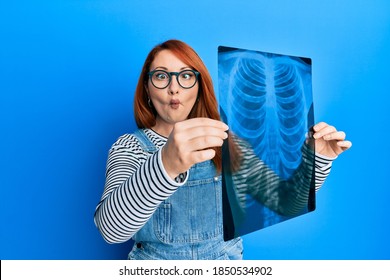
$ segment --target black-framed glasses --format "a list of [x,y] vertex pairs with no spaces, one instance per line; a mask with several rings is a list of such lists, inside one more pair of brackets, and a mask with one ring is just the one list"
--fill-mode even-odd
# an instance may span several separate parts
[[173,74],[174,75],[176,75],[176,78],[179,85],[183,88],[188,89],[193,87],[196,83],[198,79],[198,77],[200,73],[194,70],[188,69],[178,72],[168,72],[164,70],[154,70],[148,73],[150,79],[154,87],[158,88],[159,89],[163,89],[167,87],[171,82]]

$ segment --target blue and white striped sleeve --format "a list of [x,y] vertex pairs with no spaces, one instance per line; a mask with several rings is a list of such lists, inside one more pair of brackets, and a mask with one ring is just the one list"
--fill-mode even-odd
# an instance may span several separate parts
[[[333,158],[327,157],[316,152],[314,153],[315,157],[315,190],[318,191],[322,186],[329,174],[331,170],[332,165],[333,161],[338,157]],[[303,155],[311,154],[313,153],[307,145],[304,145],[302,149]]]
[[174,193],[177,189],[187,181],[177,183],[169,177],[163,167],[161,159],[161,149],[151,155],[146,154],[142,149],[134,136],[128,135],[125,137],[121,137],[112,147],[109,152],[106,169],[106,181],[102,197],[96,208],[94,219],[96,225],[105,240],[109,243],[120,243],[128,240],[144,225],[154,212],[160,203]]

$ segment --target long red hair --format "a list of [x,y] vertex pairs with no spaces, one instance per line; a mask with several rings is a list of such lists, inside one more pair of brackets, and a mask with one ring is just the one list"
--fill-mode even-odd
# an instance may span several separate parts
[[[199,85],[198,100],[194,105],[188,117],[188,118],[205,117],[217,120],[220,120],[220,116],[218,111],[218,107],[211,77],[205,65],[197,53],[187,44],[178,40],[169,40],[154,47],[150,52],[145,61],[139,78],[135,93],[134,102],[134,114],[137,126],[140,128],[150,128],[155,125],[157,112],[153,108],[148,105],[148,96],[145,88],[149,78],[148,74],[151,64],[159,52],[163,50],[169,50],[179,59],[193,69],[200,73],[198,80]],[[214,148],[216,154],[213,161],[218,171],[221,171],[222,167],[222,153],[220,148]]]

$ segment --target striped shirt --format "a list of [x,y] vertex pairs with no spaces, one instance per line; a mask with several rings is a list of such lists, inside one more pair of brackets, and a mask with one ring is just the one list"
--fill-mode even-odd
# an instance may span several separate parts
[[[129,240],[147,221],[152,215],[161,202],[168,198],[171,195],[181,186],[185,184],[188,178],[188,171],[184,177],[177,180],[172,180],[163,167],[161,156],[161,149],[165,144],[168,139],[149,129],[144,129],[144,132],[156,147],[158,151],[154,153],[149,153],[143,150],[142,146],[134,135],[130,134],[126,134],[120,137],[112,146],[109,152],[106,168],[106,180],[103,193],[101,199],[96,208],[94,219],[95,223],[105,240],[109,243],[120,243]],[[316,154],[316,191],[320,188],[331,169],[332,159]],[[251,172],[254,172],[252,165]]]

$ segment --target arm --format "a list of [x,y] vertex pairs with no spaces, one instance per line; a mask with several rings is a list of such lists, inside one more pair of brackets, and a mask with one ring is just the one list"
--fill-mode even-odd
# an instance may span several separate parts
[[162,166],[161,157],[161,150],[149,156],[142,150],[134,136],[129,135],[125,135],[118,140],[112,147],[109,152],[106,170],[106,181],[103,194],[101,200],[97,206],[95,212],[94,220],[96,225],[104,238],[108,243],[118,243],[127,241],[144,225],[154,212],[160,203],[176,191],[178,187],[186,182],[177,183],[169,177]]
[[[246,194],[249,194],[266,206],[282,215],[292,216],[298,214],[307,204],[310,188],[311,176],[315,167],[315,189],[318,190],[322,185],[330,171],[332,162],[339,154],[351,147],[352,143],[349,141],[345,141],[345,133],[341,131],[337,131],[334,127],[322,122],[314,126],[315,152],[307,145],[303,145],[301,164],[293,175],[289,180],[283,180],[272,170],[263,163],[253,152],[248,143],[241,141],[235,141],[242,153],[240,170],[234,174],[236,191],[238,198],[244,206]],[[313,141],[308,141],[309,144]]]
[[[317,162],[319,156],[317,155],[314,167],[314,153],[305,145],[303,146],[301,163],[292,176],[288,179],[284,180],[272,169],[268,166],[254,153],[249,144],[240,140],[237,142],[241,151],[241,163],[240,167],[233,175],[234,185],[241,207],[245,208],[246,198],[249,195],[262,204],[281,215],[288,216],[294,216],[301,212],[307,204],[312,180],[313,168],[316,168],[316,189],[320,187],[330,171],[331,164],[331,160],[328,161],[324,159],[321,163]],[[317,176],[317,172],[320,172],[320,176]]]
[[[210,148],[220,145],[228,135],[224,132],[228,127],[220,121],[204,118],[194,118],[175,124],[164,147],[149,157],[145,153],[140,147],[134,136],[125,135],[114,144],[110,151],[106,171],[106,183],[102,198],[95,211],[95,223],[106,241],[110,243],[117,243],[127,241],[145,224],[157,208],[159,204],[175,192],[178,188],[186,183],[189,168],[194,164],[213,158],[216,152]],[[176,184],[175,179],[181,174],[186,174],[184,181]]]

